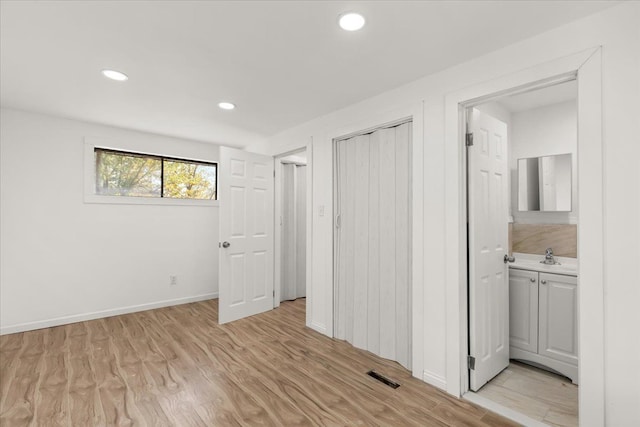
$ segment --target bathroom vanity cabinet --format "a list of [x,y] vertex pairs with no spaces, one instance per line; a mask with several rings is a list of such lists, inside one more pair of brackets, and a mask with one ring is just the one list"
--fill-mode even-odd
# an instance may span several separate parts
[[578,381],[577,277],[570,275],[556,274],[513,268],[509,269],[509,296],[510,358],[531,362],[548,367],[568,377],[577,385]]

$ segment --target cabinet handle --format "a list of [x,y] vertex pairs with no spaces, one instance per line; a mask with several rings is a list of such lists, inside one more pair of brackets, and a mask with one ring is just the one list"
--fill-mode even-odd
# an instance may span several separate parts
[[545,284],[548,282],[545,280],[541,280],[541,284]]
[[536,279],[534,278],[530,278],[530,280],[532,283],[536,282]]

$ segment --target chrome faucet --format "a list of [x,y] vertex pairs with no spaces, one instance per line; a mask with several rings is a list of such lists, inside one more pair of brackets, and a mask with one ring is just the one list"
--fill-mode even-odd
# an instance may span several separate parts
[[547,248],[545,252],[545,259],[539,262],[541,263],[550,265],[554,265],[559,264],[555,259],[554,257],[552,248]]

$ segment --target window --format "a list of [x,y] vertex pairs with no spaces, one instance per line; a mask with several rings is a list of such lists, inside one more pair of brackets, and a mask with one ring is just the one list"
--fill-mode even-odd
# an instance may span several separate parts
[[215,164],[209,164],[205,163],[174,159],[163,159],[163,197],[179,198],[184,199],[203,199],[216,200],[216,182],[217,168]]
[[99,148],[94,148],[95,168],[95,190],[98,195],[137,197],[217,200],[217,165],[212,163],[150,155]]
[[147,156],[138,154],[113,151],[95,148],[96,172],[96,193],[100,195],[148,197],[162,197],[162,159],[158,157]]

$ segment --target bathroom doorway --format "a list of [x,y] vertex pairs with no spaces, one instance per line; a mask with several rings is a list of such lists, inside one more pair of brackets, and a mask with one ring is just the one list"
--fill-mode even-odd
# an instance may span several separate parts
[[467,297],[468,315],[468,388],[473,392],[464,396],[500,413],[516,416],[517,420],[528,425],[578,425],[578,297],[577,226],[578,222],[577,183],[577,83],[573,75],[562,80],[528,91],[491,99],[466,110],[467,137],[468,281]]
[[308,158],[306,148],[294,151],[275,157],[275,237],[275,270],[274,307],[278,307],[283,301],[292,301],[306,297],[307,287],[307,196]]

